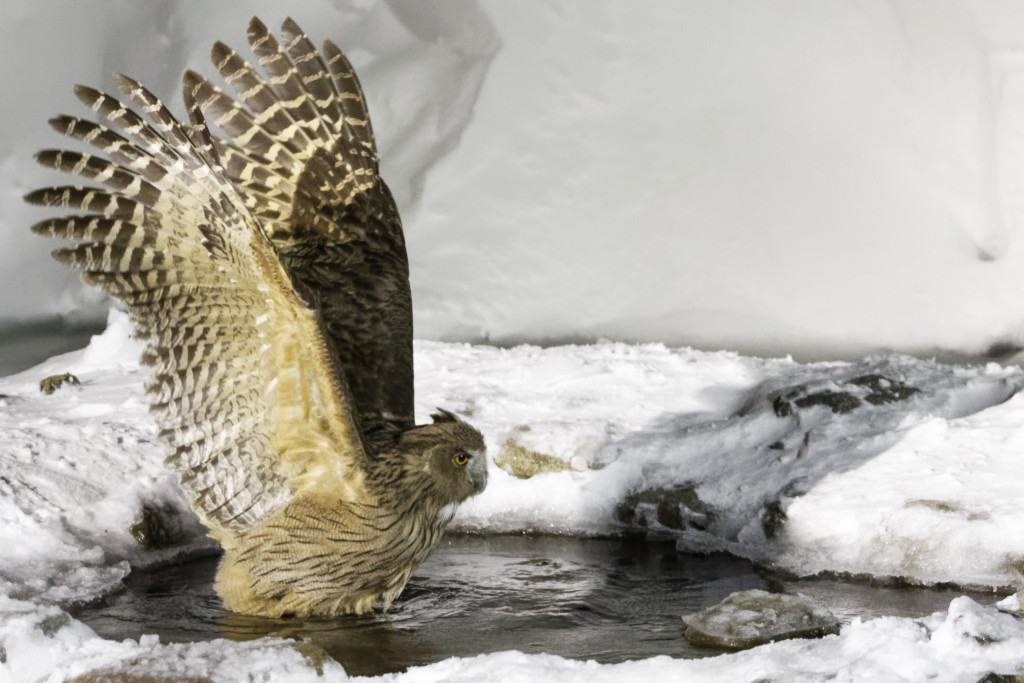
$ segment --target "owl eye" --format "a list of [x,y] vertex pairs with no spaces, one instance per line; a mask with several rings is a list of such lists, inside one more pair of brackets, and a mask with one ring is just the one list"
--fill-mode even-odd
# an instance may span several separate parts
[[464,467],[468,463],[470,459],[470,455],[466,453],[460,453],[454,456],[454,463],[460,467]]

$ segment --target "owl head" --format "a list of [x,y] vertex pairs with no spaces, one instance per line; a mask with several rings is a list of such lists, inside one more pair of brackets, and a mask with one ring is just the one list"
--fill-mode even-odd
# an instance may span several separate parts
[[432,417],[434,423],[415,427],[403,433],[399,442],[399,449],[409,455],[407,465],[423,472],[440,496],[444,504],[461,502],[483,491],[487,482],[487,469],[484,440],[479,431],[448,410],[439,409]]

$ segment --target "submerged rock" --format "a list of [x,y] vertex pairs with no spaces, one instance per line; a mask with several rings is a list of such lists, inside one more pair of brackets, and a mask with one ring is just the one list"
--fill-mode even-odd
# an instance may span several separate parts
[[647,528],[658,525],[668,530],[676,531],[691,529],[707,530],[712,514],[698,495],[695,482],[686,482],[678,486],[649,489],[629,494],[618,506],[615,513],[618,521],[634,528]]
[[783,639],[819,637],[839,633],[839,622],[828,610],[815,606],[807,597],[776,594],[756,589],[734,593],[718,604],[693,615],[682,617],[686,627],[684,635],[693,645],[737,649],[743,649]]

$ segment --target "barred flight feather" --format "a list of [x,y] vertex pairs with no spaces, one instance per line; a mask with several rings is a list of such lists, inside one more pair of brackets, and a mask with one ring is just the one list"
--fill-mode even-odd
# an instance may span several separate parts
[[[378,173],[377,150],[363,92],[352,66],[336,46],[325,42],[322,56],[293,20],[284,21],[280,43],[256,18],[249,24],[248,39],[260,70],[222,42],[214,45],[210,58],[237,100],[194,72],[185,73],[186,90],[206,117],[225,133],[228,139],[213,141],[219,159],[253,216],[258,217],[304,296],[320,309],[340,381],[350,387],[364,429],[385,425],[403,428],[413,425],[411,326],[411,302],[404,240],[395,203]],[[361,255],[356,261],[348,255],[355,250]]]
[[[176,449],[169,458],[200,516],[216,532],[237,532],[266,518],[294,497],[302,471],[295,463],[313,463],[306,438],[292,454],[288,435],[306,430],[321,434],[317,442],[334,444],[317,457],[329,459],[333,470],[357,476],[362,447],[342,388],[336,381],[303,389],[310,375],[334,375],[314,314],[297,298],[270,242],[219,164],[217,152],[198,107],[190,107],[191,124],[180,123],[155,96],[132,79],[121,76],[118,85],[145,117],[115,97],[81,86],[75,92],[107,125],[69,116],[55,117],[50,124],[59,132],[92,145],[105,156],[62,150],[44,150],[36,156],[41,165],[96,181],[104,187],[67,186],[41,189],[25,197],[31,203],[81,210],[88,214],[46,220],[33,227],[36,233],[78,241],[77,245],[55,251],[55,258],[82,271],[84,279],[125,301],[140,339],[147,345],[142,361],[152,369],[146,388],[162,437]],[[287,397],[274,389],[279,376],[290,377]],[[298,412],[277,402],[283,398],[303,407]]]

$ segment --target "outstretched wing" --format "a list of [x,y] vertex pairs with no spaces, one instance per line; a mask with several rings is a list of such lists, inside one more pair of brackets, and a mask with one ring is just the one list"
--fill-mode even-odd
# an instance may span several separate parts
[[58,260],[84,271],[83,279],[125,302],[139,339],[145,343],[143,362],[152,367],[146,389],[154,417],[173,450],[167,462],[175,468],[196,512],[213,531],[237,532],[265,518],[298,494],[359,499],[363,486],[363,447],[349,405],[347,390],[331,364],[315,312],[299,299],[267,236],[225,176],[199,111],[193,113],[193,125],[180,124],[155,96],[130,79],[118,77],[121,90],[149,117],[148,121],[115,98],[80,85],[75,92],[107,125],[63,115],[50,121],[57,131],[92,144],[111,158],[58,150],[42,151],[37,158],[43,165],[98,181],[104,189],[72,186],[41,189],[25,197],[30,203],[75,209],[86,213],[42,222],[33,227],[36,233],[78,241],[78,245],[53,252]]
[[367,434],[382,426],[411,427],[413,418],[412,317],[407,258],[400,220],[391,194],[379,176],[377,152],[362,90],[350,64],[334,44],[325,43],[326,63],[292,19],[283,22],[283,43],[279,43],[258,19],[251,20],[248,35],[250,45],[267,77],[221,42],[212,49],[212,61],[239,101],[196,74],[186,73],[186,85],[208,119],[231,138],[216,143],[227,173],[242,195],[248,209],[261,220],[299,290],[319,308],[332,353],[352,393],[362,427]]

